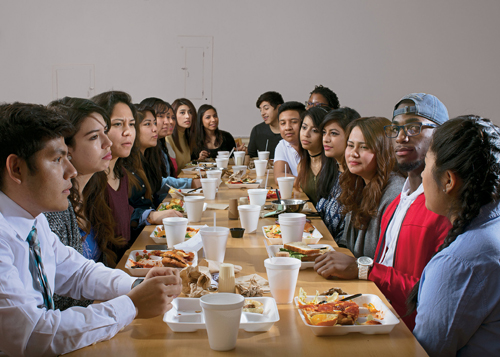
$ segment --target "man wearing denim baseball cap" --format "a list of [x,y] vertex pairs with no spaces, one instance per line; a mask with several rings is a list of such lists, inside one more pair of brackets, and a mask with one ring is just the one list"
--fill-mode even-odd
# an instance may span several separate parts
[[394,109],[392,123],[384,128],[387,137],[391,138],[399,169],[407,173],[408,177],[399,196],[388,206],[381,219],[381,233],[374,259],[367,257],[358,257],[356,269],[353,257],[344,258],[338,255],[336,263],[323,271],[314,267],[323,277],[336,276],[343,278],[357,278],[373,281],[390,301],[411,331],[415,327],[415,313],[406,317],[406,300],[415,283],[419,280],[425,266],[442,243],[451,226],[447,219],[426,209],[421,174],[425,165],[425,157],[430,145],[434,128],[448,120],[447,108],[433,95],[422,93],[412,93],[399,100]]

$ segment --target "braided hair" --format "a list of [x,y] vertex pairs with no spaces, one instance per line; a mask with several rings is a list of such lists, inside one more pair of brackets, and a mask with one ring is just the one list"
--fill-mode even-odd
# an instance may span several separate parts
[[332,109],[338,109],[340,106],[339,100],[335,92],[334,92],[330,89],[327,87],[322,86],[324,85],[317,85],[319,86],[315,86],[314,90],[309,95],[318,94],[322,95],[328,102],[328,107]]
[[[479,215],[481,207],[497,200],[500,196],[500,129],[489,120],[473,115],[467,115],[452,119],[435,129],[431,146],[429,150],[435,155],[435,165],[432,173],[437,184],[440,185],[440,179],[445,172],[449,170],[454,172],[463,183],[458,192],[458,198],[452,205],[448,217],[455,217],[450,230],[443,243],[439,248],[437,253],[445,249],[453,243],[459,235],[463,233],[473,220]],[[417,282],[407,298],[408,315],[415,311],[418,298],[419,282]]]

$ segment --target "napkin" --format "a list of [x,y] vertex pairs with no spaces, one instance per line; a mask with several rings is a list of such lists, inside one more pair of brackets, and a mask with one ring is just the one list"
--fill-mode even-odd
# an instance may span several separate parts
[[[218,273],[220,269],[220,266],[221,262],[219,262],[211,260],[203,259],[198,264],[198,266],[208,267],[209,271],[211,274]],[[242,267],[238,265],[234,265],[234,274],[239,273],[242,269]]]
[[182,280],[182,293],[188,297],[194,298],[198,298],[204,295],[212,293],[209,289],[211,285],[211,278],[210,273],[208,267],[198,266],[189,266],[180,271],[180,276]]
[[270,289],[268,281],[262,277],[256,274],[252,274],[246,276],[235,278],[236,293],[237,293],[247,297],[262,296],[263,293],[270,293]]
[[[182,250],[190,252],[197,252],[203,247],[202,242],[201,235],[199,232],[191,238],[181,243],[175,245],[174,248],[180,250]],[[208,225],[204,225],[205,228]]]
[[208,203],[207,205],[207,209],[216,210],[226,210],[229,206],[229,204],[221,203]]

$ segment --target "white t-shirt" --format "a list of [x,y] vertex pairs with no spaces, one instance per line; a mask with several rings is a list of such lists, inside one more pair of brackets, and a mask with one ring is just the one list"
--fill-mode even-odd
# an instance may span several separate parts
[[293,176],[297,176],[298,174],[297,168],[300,161],[300,157],[298,152],[286,141],[283,138],[276,147],[274,155],[274,162],[279,161],[285,161],[292,172]]
[[412,194],[409,195],[410,187],[409,179],[406,180],[402,190],[400,201],[386,230],[386,235],[385,246],[383,250],[383,254],[380,260],[380,264],[392,267],[394,263],[394,255],[402,223],[408,210],[417,197],[424,192],[422,183]]

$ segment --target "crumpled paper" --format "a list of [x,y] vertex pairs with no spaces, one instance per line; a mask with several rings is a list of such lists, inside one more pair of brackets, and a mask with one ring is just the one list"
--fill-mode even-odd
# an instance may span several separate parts
[[[220,269],[220,264],[223,264],[220,262],[214,261],[212,260],[204,259],[199,262],[198,261],[198,266],[208,267],[211,274],[218,273],[219,273]],[[239,273],[242,269],[242,267],[238,265],[234,265],[234,272],[235,274]]]
[[194,298],[198,298],[204,295],[212,293],[209,289],[211,285],[211,279],[210,272],[208,267],[200,266],[189,266],[180,271],[180,276],[182,280],[182,293],[188,297]]
[[235,279],[235,283],[236,293],[240,294],[246,297],[256,297],[261,296],[265,293],[269,293],[270,291],[269,284],[267,280],[256,274],[251,274],[251,275],[240,277]]

